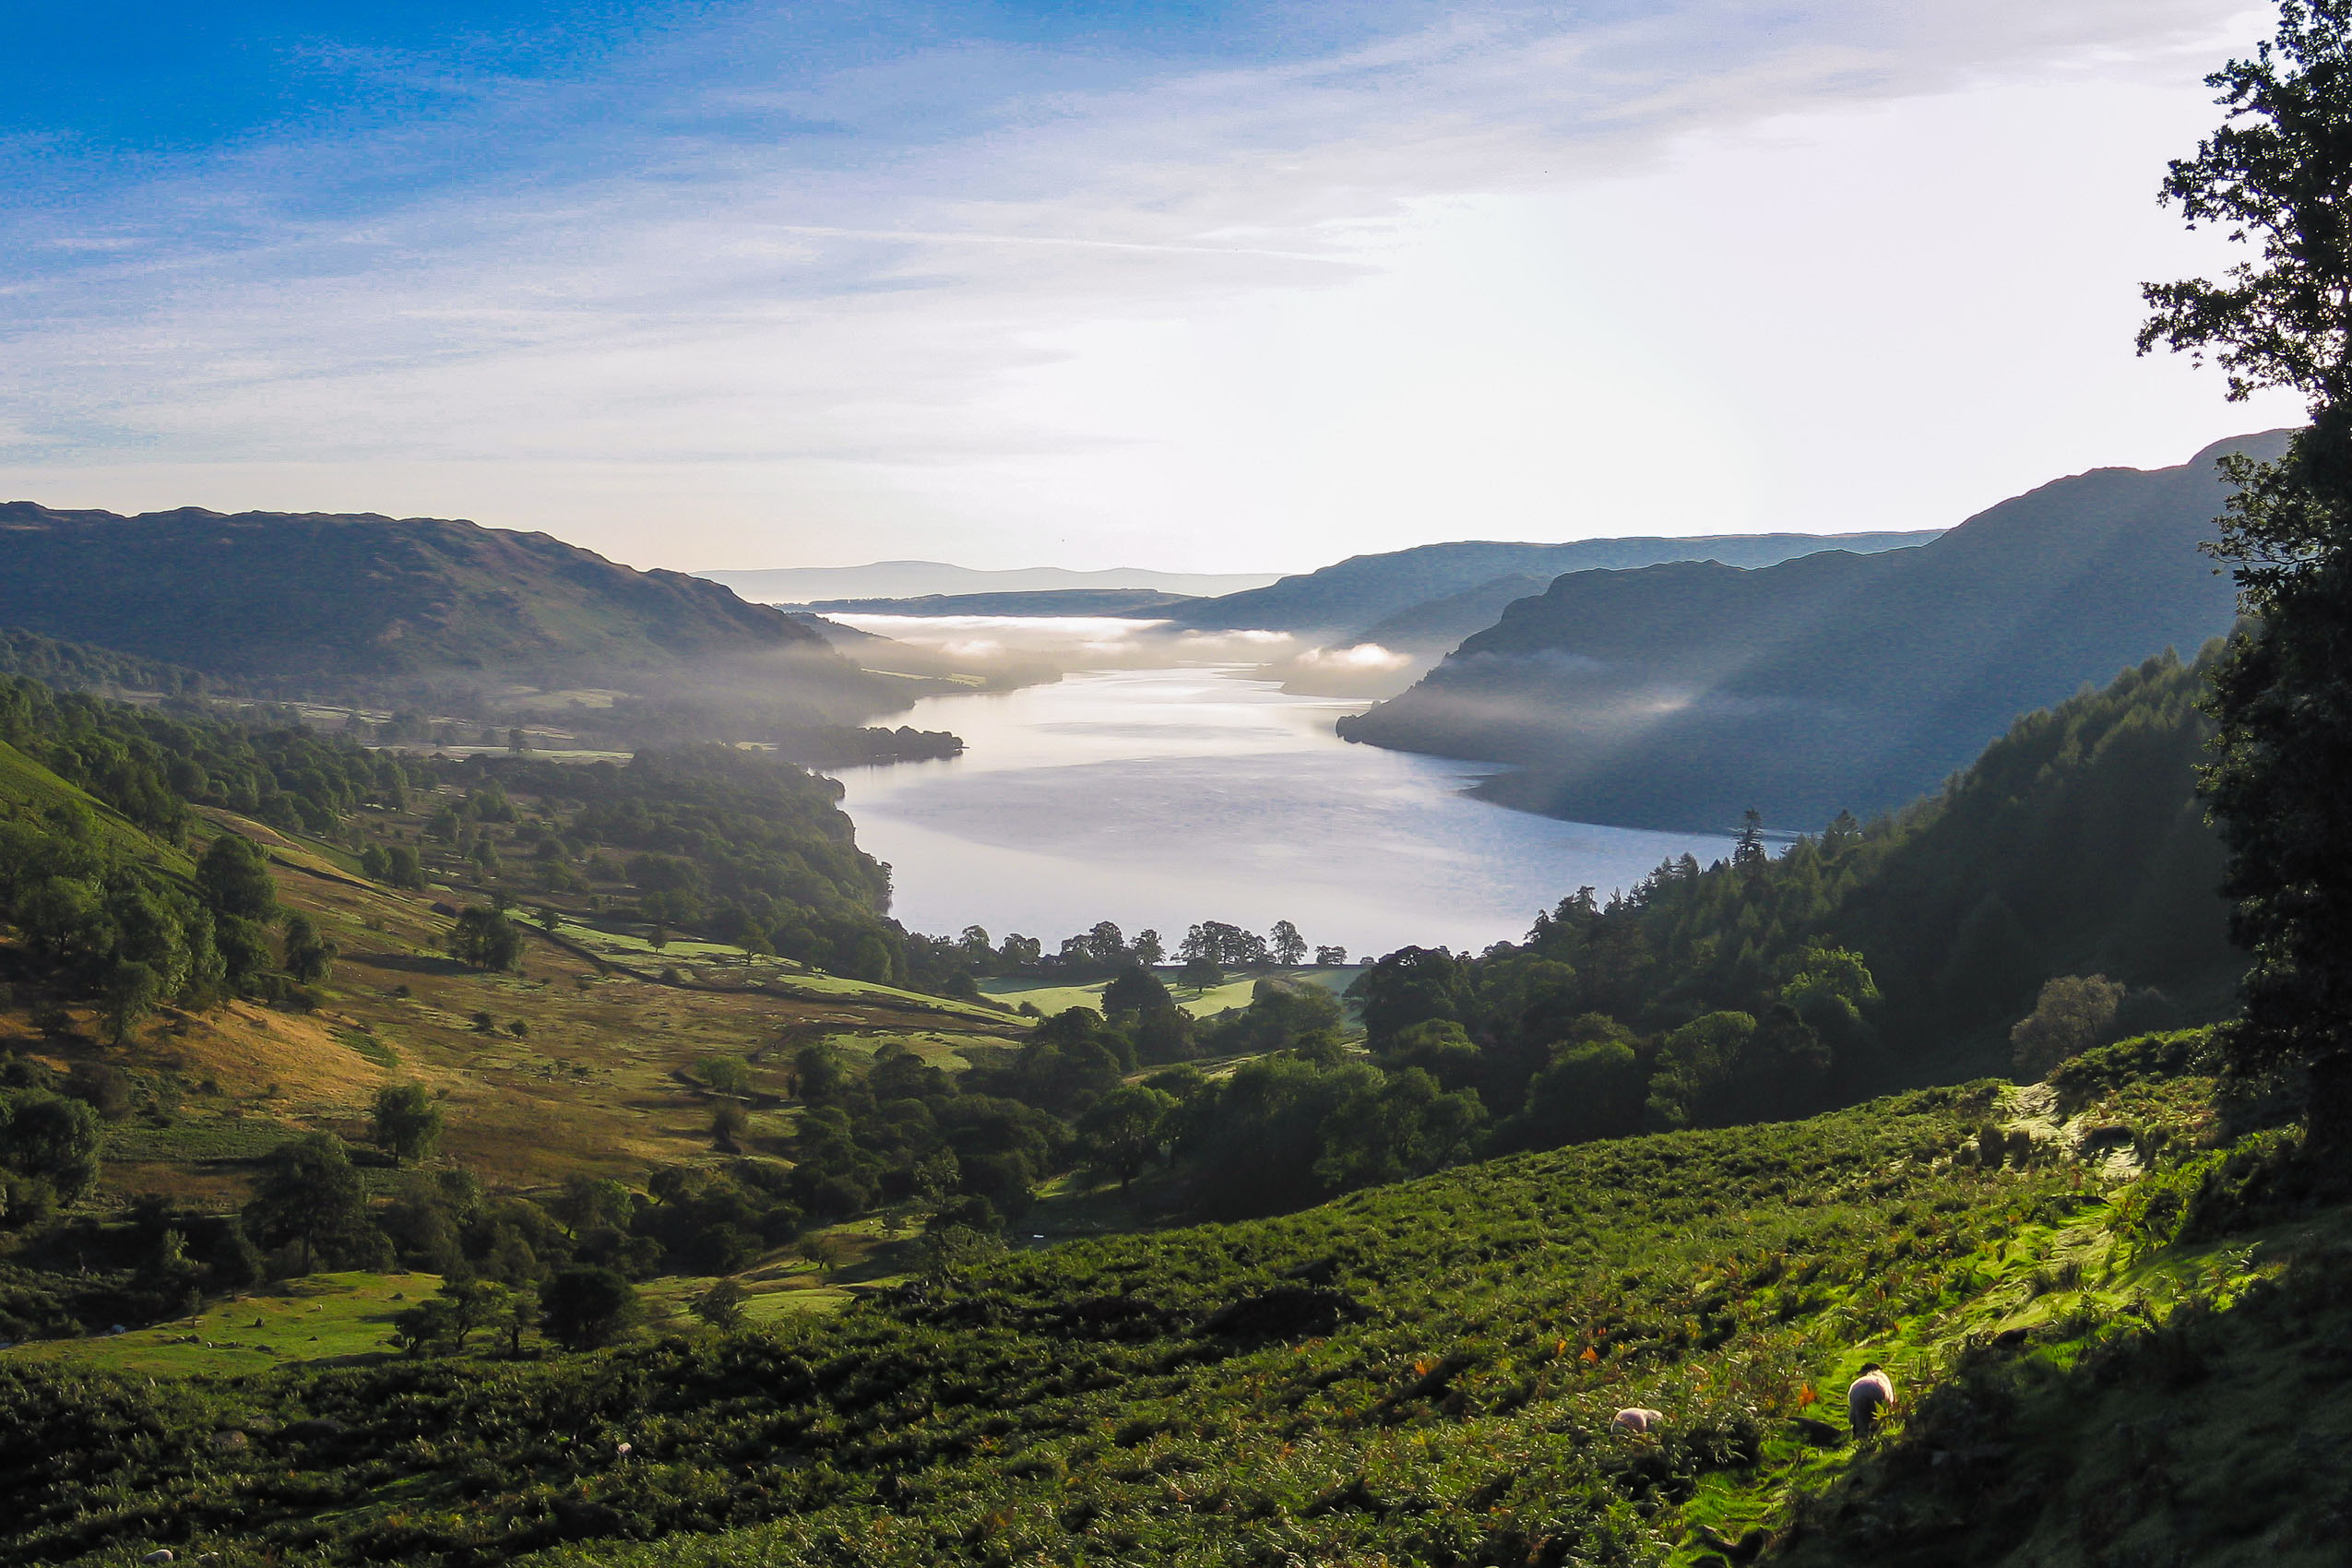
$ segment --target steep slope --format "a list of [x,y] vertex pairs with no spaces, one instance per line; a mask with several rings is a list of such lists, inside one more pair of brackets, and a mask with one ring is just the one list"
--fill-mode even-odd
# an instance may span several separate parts
[[1338,641],[1337,646],[1371,644],[1402,651],[1443,653],[1467,637],[1495,624],[1508,605],[1517,600],[1544,592],[1551,579],[1535,574],[1516,573],[1494,578],[1457,593],[1419,603],[1389,615]]
[[1434,544],[1349,559],[1259,588],[1223,596],[1185,609],[1175,620],[1182,626],[1203,630],[1278,630],[1323,639],[1360,631],[1395,614],[1514,576],[1547,579],[1578,570],[1634,568],[1668,562],[1712,560],[1737,566],[1762,566],[1828,549],[1870,552],[1920,545],[1936,537],[1936,530],[1843,535],[1777,534],[1587,540],[1564,543],[1528,543],[1471,540]]
[[233,676],[336,678],[460,671],[676,671],[710,662],[824,655],[823,641],[770,607],[744,602],[724,587],[671,571],[637,572],[550,537],[484,529],[470,522],[361,515],[247,513],[230,516],[195,508],[127,517],[99,511],[62,511],[23,502],[0,505],[0,624]]
[[2285,432],[2223,442],[2172,469],[2095,469],[2002,504],[1919,549],[1870,555],[1829,552],[1756,570],[1698,563],[1565,575],[1540,597],[1515,601],[1499,625],[1470,638],[1411,691],[1341,726],[1349,740],[1511,765],[1522,770],[1488,786],[1498,800],[1562,816],[1644,826],[1724,826],[1753,805],[1772,823],[1813,827],[1841,809],[1881,811],[1931,789],[2020,713],[2052,702],[2164,647],[2193,647],[2227,628],[2235,608],[2230,586],[2198,552],[2223,501],[2215,460],[2227,450],[2275,456]]
[[[1479,1055],[1451,1064],[1506,1123],[1504,1144],[1538,1146],[1577,1136],[1629,1133],[1680,1113],[1714,1124],[1802,1112],[1908,1084],[1951,1081],[2009,1068],[2009,1030],[2053,978],[2101,974],[2129,988],[2136,1027],[2228,1016],[2245,959],[2227,941],[2220,839],[2205,821],[2194,775],[2212,725],[2196,704],[2208,686],[2206,667],[2159,657],[2097,691],[2024,718],[1937,795],[1863,826],[1847,818],[1771,857],[1670,861],[1621,897],[1600,902],[1587,888],[1540,917],[1524,944],[1498,944],[1466,966],[1468,997],[1409,980],[1403,955],[1381,960],[1357,986],[1378,1036],[1449,1016],[1468,1028]],[[1693,1066],[1671,1037],[1695,1019],[1726,1013],[1763,1020],[1787,1001],[1821,1042],[1810,1063],[1796,1064],[1751,1034]],[[1546,1066],[1590,1038],[1601,1019],[1644,1042],[1627,1064],[1634,1092],[1607,1102],[1590,1081]],[[1823,949],[1850,953],[1868,973],[1839,992],[1855,1008],[1824,1004],[1821,986],[1799,980]]]
[[[487,1353],[286,1370],[218,1384],[0,1360],[0,1562],[119,1562],[160,1546],[236,1568],[271,1561],[487,1565],[516,1560],[620,1565],[1181,1562],[1720,1563],[1824,1538],[1823,1561],[1864,1561],[1876,1520],[1930,1549],[1925,1503],[1975,1500],[1956,1527],[1992,1527],[1998,1502],[2032,1520],[2066,1478],[2021,1476],[2018,1495],[1968,1485],[2036,1453],[1996,1426],[1954,1443],[1958,1424],[1930,1420],[1954,1362],[2091,1369],[2156,1406],[2215,1324],[2232,1329],[2267,1386],[2289,1366],[2265,1299],[2282,1296],[2322,1354],[2344,1298],[2273,1234],[2155,1228],[2131,1183],[2144,1161],[2217,1136],[2197,1079],[2098,1084],[2066,1104],[1988,1085],[1908,1097],[1799,1124],[1624,1140],[1456,1170],[1277,1220],[1092,1241],[950,1265],[830,1318],[805,1315],[755,1334],[673,1333],[607,1354]],[[2126,1562],[2220,1562],[2264,1503],[2299,1530],[2320,1527],[2351,1469],[2330,1417],[2322,1441],[2294,1445],[2294,1492],[2239,1498]],[[1851,1444],[1836,1396],[1865,1360],[1892,1365],[1906,1398],[1889,1444]],[[2279,1143],[2256,1136],[2244,1155],[2204,1156],[2147,1180],[2178,1194],[2227,1160],[2238,1172]],[[2095,1428],[2067,1459],[2097,1476],[2147,1436]],[[2267,1562],[2333,1563],[2321,1536],[2268,1541]],[[2341,1233],[2341,1211],[2314,1206],[2297,1218],[2304,1233]],[[1613,1411],[1657,1410],[1654,1431],[1621,1431]],[[2281,1473],[2280,1455],[2248,1448],[2248,1469]],[[2128,1119],[2138,1146],[2091,1134]]]

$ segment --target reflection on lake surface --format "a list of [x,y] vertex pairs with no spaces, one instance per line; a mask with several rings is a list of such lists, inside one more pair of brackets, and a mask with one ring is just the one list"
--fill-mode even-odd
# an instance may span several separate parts
[[1189,923],[1213,918],[1263,932],[1279,918],[1294,921],[1311,944],[1344,944],[1353,956],[1413,944],[1474,948],[1524,933],[1534,914],[1579,886],[1628,887],[1667,857],[1690,851],[1707,861],[1728,853],[1728,839],[1563,823],[1504,810],[1463,796],[1479,768],[1342,742],[1332,732],[1335,719],[1363,705],[1290,695],[1226,667],[1098,670],[1019,692],[928,698],[899,722],[962,734],[969,750],[956,760],[840,771],[861,846],[894,867],[894,913],[912,930],[948,934],[977,922],[999,940],[1015,931],[1058,942],[1108,918],[1129,932],[1156,927],[1172,946]]

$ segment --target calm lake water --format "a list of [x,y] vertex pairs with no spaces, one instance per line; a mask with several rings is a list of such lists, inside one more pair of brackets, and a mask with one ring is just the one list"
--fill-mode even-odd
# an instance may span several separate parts
[[1606,892],[1633,884],[1664,859],[1689,851],[1707,861],[1728,853],[1729,839],[1557,822],[1489,805],[1463,795],[1479,768],[1339,742],[1333,721],[1366,705],[1289,695],[1229,666],[1099,669],[1019,692],[928,698],[899,722],[963,735],[969,749],[957,760],[839,771],[861,846],[894,867],[894,913],[912,930],[948,934],[977,922],[999,940],[1015,931],[1057,943],[1107,918],[1129,933],[1156,927],[1172,946],[1189,923],[1214,918],[1261,932],[1281,918],[1294,921],[1311,944],[1343,944],[1353,956],[1415,944],[1473,948],[1524,934],[1534,914],[1586,883]]

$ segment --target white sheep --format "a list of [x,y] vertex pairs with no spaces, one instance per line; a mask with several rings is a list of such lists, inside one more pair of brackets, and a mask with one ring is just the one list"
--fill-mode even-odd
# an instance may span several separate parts
[[1891,1375],[1878,1362],[1864,1364],[1859,1376],[1849,1385],[1847,1393],[1849,1420],[1856,1442],[1867,1441],[1871,1437],[1881,1411],[1895,1408],[1896,1396]]
[[1646,1434],[1661,1429],[1666,1419],[1662,1411],[1642,1408],[1628,1408],[1617,1411],[1612,1419],[1611,1426],[1617,1430],[1634,1434]]

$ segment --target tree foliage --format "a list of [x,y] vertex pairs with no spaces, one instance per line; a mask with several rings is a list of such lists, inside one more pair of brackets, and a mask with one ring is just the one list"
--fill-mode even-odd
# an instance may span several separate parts
[[2162,193],[2192,226],[2216,225],[2256,253],[2222,276],[2149,285],[2142,351],[2160,345],[2220,362],[2233,400],[2263,387],[2289,388],[2306,398],[2312,420],[2275,464],[2239,463],[2216,554],[2231,565],[2244,611],[2259,624],[2237,637],[2215,676],[2216,754],[2204,780],[2228,847],[2227,890],[2235,901],[2232,933],[2251,955],[2236,1060],[2247,1071],[2288,1063],[2310,1069],[2312,1134],[2326,1145],[2352,1145],[2352,825],[2342,809],[2343,780],[2352,774],[2352,10],[2338,0],[2283,0],[2275,35],[2209,77],[2226,118],[2192,157],[2172,163]]

